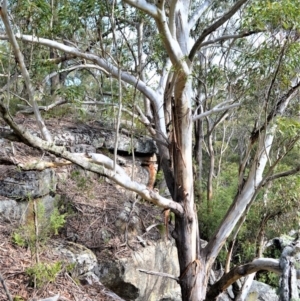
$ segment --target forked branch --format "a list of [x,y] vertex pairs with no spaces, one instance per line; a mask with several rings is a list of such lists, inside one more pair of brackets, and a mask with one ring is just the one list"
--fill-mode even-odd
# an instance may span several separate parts
[[249,0],[239,0],[236,4],[231,7],[231,9],[215,22],[206,28],[198,38],[191,50],[189,56],[190,61],[194,61],[193,60],[202,43],[208,35],[215,31],[227,21],[240,9],[242,5],[246,3]]
[[[215,300],[216,297],[232,284],[239,279],[245,276],[256,272],[262,270],[273,272],[277,274],[281,274],[282,270],[280,267],[278,259],[264,258],[258,258],[247,264],[235,267],[229,272],[223,275],[220,280],[213,284],[208,292],[205,300],[208,301]],[[300,274],[298,271],[297,276],[298,280],[300,278]]]

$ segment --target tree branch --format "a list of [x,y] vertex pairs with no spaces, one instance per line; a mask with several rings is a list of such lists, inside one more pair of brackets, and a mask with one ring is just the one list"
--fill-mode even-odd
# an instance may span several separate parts
[[[48,111],[60,105],[67,103],[69,101],[66,99],[60,99],[51,104],[46,106],[38,106],[39,110]],[[33,108],[30,106],[17,105],[22,109],[17,113],[22,113],[29,114],[33,112]]]
[[[278,259],[264,258],[258,258],[247,264],[235,267],[229,272],[223,275],[219,281],[212,285],[207,295],[205,300],[208,301],[215,300],[216,297],[232,284],[236,281],[242,277],[256,272],[262,270],[270,271],[280,275],[282,272],[282,270],[280,267]],[[298,271],[297,276],[298,280],[300,278],[300,274]]]
[[187,76],[189,73],[189,68],[187,63],[187,59],[184,55],[177,40],[173,37],[172,32],[170,31],[164,9],[163,11],[159,10],[158,16],[155,20],[160,34],[161,34],[167,52],[173,65],[177,67],[175,68],[180,68]]
[[5,282],[3,277],[1,273],[0,274],[0,281],[3,287],[7,297],[9,301],[13,301],[13,298],[8,289]]
[[137,8],[142,11],[151,16],[154,18],[156,18],[158,13],[158,10],[156,6],[147,2],[146,0],[122,0],[126,3],[133,7]]
[[271,125],[268,129],[267,133],[260,140],[255,153],[253,161],[254,163],[250,166],[248,176],[243,185],[239,185],[237,193],[231,205],[219,226],[219,227],[212,236],[209,242],[203,251],[204,255],[210,263],[212,265],[220,251],[242,215],[253,202],[256,198],[258,193],[262,187],[263,181],[263,173],[265,169],[273,143],[275,133],[276,125]]
[[300,172],[300,165],[297,166],[297,167],[288,171],[283,172],[275,174],[266,178],[265,181],[265,183],[284,177],[285,177],[296,174],[296,173]]
[[297,91],[300,87],[300,80],[296,85],[290,88],[287,93],[284,94],[278,101],[275,107],[268,115],[266,119],[266,122],[259,128],[254,130],[251,134],[251,135],[250,139],[252,144],[256,142],[259,137],[260,133],[264,131],[270,123],[276,116],[281,114],[285,109],[291,98],[295,95]]
[[97,69],[103,72],[107,75],[109,74],[107,71],[97,65],[91,64],[82,64],[74,66],[68,68],[62,69],[58,71],[53,72],[45,77],[43,81],[43,84],[50,80],[53,77],[61,73],[66,72],[70,72],[77,69],[88,69],[92,68]]
[[202,43],[209,34],[210,34],[222,25],[228,20],[240,9],[242,5],[246,3],[249,0],[239,0],[236,4],[231,7],[231,9],[215,22],[211,25],[206,28],[202,33],[195,43],[190,52],[189,57],[190,61],[194,61],[193,60]]
[[177,37],[176,36],[176,26],[175,17],[176,7],[178,0],[172,0],[171,3],[169,11],[169,23],[168,21],[170,31],[173,38]]
[[240,103],[235,103],[237,104],[233,104],[223,107],[218,107],[222,104],[218,105],[212,109],[201,114],[194,116],[192,120],[195,121],[201,119],[210,115],[216,113],[226,110],[232,109],[233,108],[238,107],[242,104]]
[[139,269],[137,270],[143,273],[157,276],[169,278],[178,282],[179,282],[179,278],[169,274],[165,273],[152,271],[148,271],[143,269]]
[[213,1],[205,1],[203,4],[198,7],[198,8],[191,17],[188,25],[190,30],[191,29],[195,26],[195,25],[198,20],[207,8],[211,5]]
[[238,34],[226,35],[201,43],[200,47],[203,47],[212,44],[222,41],[222,42],[231,39],[235,39],[249,36],[261,32],[259,31],[250,31],[248,32],[240,33]]
[[[102,68],[107,72],[117,79],[118,77],[118,68],[108,62],[104,59],[94,54],[90,53],[85,53],[74,47],[68,46],[58,42],[44,38],[40,38],[35,36],[27,35],[16,34],[16,38],[26,42],[38,44],[46,46],[60,50],[71,55],[85,59],[93,62]],[[148,98],[154,105],[158,112],[159,108],[160,110],[157,100],[159,97],[156,92],[139,79],[126,72],[122,71],[121,73],[121,77],[123,81],[135,87]],[[0,35],[0,40],[6,40],[9,38],[4,35]]]

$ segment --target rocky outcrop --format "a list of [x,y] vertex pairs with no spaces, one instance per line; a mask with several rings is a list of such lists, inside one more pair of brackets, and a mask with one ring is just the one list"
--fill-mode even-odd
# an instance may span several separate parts
[[253,282],[248,294],[247,299],[246,301],[258,300],[261,301],[276,301],[280,299],[276,293],[276,290],[270,286],[264,283],[256,281],[253,281]]
[[128,258],[122,258],[116,261],[105,261],[99,262],[95,273],[103,284],[126,300],[147,301],[177,301],[181,300],[180,288],[176,281],[169,278],[141,273],[139,269],[151,271],[164,272],[177,277],[179,273],[177,254],[177,250],[173,243],[169,241],[160,241],[150,246],[135,252]]
[[81,278],[93,271],[97,264],[97,259],[94,253],[89,249],[82,245],[73,242],[59,241],[54,241],[53,244],[55,253],[56,253],[67,262],[71,264],[71,268],[69,270],[71,274],[74,278]]
[[[123,258],[113,261],[102,261],[98,263],[95,273],[103,284],[126,300],[143,301],[181,301],[180,287],[176,281],[172,279],[149,274],[141,273],[140,270],[144,270],[164,273],[178,277],[179,273],[179,269],[177,255],[177,249],[171,241],[160,241],[141,250],[134,252],[130,258]],[[246,300],[249,301],[257,300],[264,301],[274,301],[278,300],[275,289],[268,285],[257,281],[253,281]],[[230,301],[235,299],[231,286],[227,291],[218,297],[218,301]]]
[[41,171],[33,170],[28,171],[24,171],[19,168],[12,165],[0,165],[0,195],[10,198],[17,199],[39,198],[49,194],[52,192],[56,191],[57,179],[54,170],[49,168]]
[[[261,282],[255,281],[253,281],[246,298],[245,301],[278,301],[279,299],[278,295],[276,294],[276,290],[269,285],[266,284]],[[217,301],[229,301],[236,300],[236,298],[233,292],[232,286],[231,285],[228,289],[217,298]]]
[[28,201],[34,199],[38,201],[38,203],[42,205],[45,210],[46,216],[50,216],[56,202],[59,198],[59,196],[54,194],[56,190],[57,178],[54,170],[49,168],[41,171],[33,170],[25,171],[13,165],[0,165],[0,216],[4,216],[6,219],[13,220],[24,221],[28,215],[32,210],[29,205]]
[[[17,139],[9,128],[1,128],[0,133],[0,213],[9,219],[18,219],[25,216],[24,211],[27,207],[25,200],[34,199],[39,199],[50,209],[54,202],[53,196],[56,192],[57,181],[67,178],[66,172],[63,168],[57,169],[56,167],[65,166],[66,162],[62,162],[53,156],[30,147],[18,141],[12,142],[5,138]],[[112,152],[115,144],[115,134],[112,126],[105,125],[95,122],[91,126],[86,125],[74,124],[70,122],[64,122],[63,126],[50,125],[54,140],[56,145],[65,146],[70,152],[104,152],[107,156],[112,156]],[[123,167],[126,172],[141,183],[152,187],[155,181],[157,166],[157,160],[155,154],[157,150],[156,146],[152,139],[136,135],[132,138],[124,128],[119,136],[118,147],[118,164]],[[39,136],[35,122],[27,124],[32,133]],[[134,165],[131,154],[133,150],[135,153],[135,160]],[[118,188],[125,194],[125,189]]]
[[[0,217],[3,217],[8,220],[16,220],[20,222],[24,222],[29,215],[31,214],[32,210],[31,206],[29,206],[28,200],[14,200],[16,199],[1,197],[0,195]],[[38,203],[44,208],[45,212],[45,216],[50,216],[56,204],[59,199],[59,196],[53,196],[47,195],[38,199]]]
[[[101,149],[112,150],[115,148],[115,126],[112,124],[104,124],[96,121],[89,124],[90,125],[85,124],[66,122],[61,126],[57,127],[55,124],[49,125],[55,144],[61,146],[65,146],[72,152],[83,152],[88,151],[93,152]],[[128,154],[132,153],[133,151],[138,155],[144,155],[157,153],[157,148],[155,142],[150,137],[146,137],[136,133],[131,134],[131,131],[121,127],[118,137],[118,151]],[[33,124],[31,132],[39,137],[40,135],[35,124]]]

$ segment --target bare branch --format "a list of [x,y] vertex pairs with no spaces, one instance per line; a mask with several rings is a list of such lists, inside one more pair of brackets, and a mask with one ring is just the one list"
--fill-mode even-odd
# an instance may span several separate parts
[[215,113],[221,112],[225,110],[228,110],[233,108],[238,107],[242,104],[240,103],[235,103],[237,104],[233,104],[223,107],[219,107],[220,105],[217,106],[210,110],[198,115],[193,117],[193,121],[200,120],[198,119],[203,119],[203,118]]
[[156,6],[147,2],[146,0],[123,0],[123,1],[131,6],[135,7],[146,13],[154,18],[156,18],[158,13],[158,10]]
[[171,67],[172,65],[170,59],[167,59],[163,68],[162,74],[160,78],[159,85],[157,90],[158,92],[163,93],[169,76]]
[[182,69],[182,70],[185,74],[189,74],[189,68],[185,57],[177,40],[173,36],[168,25],[167,18],[165,14],[165,13],[164,9],[163,11],[159,11],[158,17],[156,19],[156,23],[163,40],[167,52],[173,65],[178,67]]
[[296,174],[296,173],[300,172],[300,166],[299,164],[296,168],[283,172],[275,174],[266,178],[265,181],[265,183],[275,180],[280,178],[285,177]]
[[171,3],[169,11],[169,27],[171,34],[175,39],[176,36],[176,28],[175,17],[176,7],[178,0],[173,0]]
[[219,227],[212,236],[209,242],[203,251],[205,255],[212,264],[219,253],[226,240],[233,230],[239,220],[243,214],[256,198],[258,193],[262,187],[263,183],[263,173],[268,160],[269,154],[271,150],[275,133],[276,125],[274,125],[269,127],[267,132],[260,140],[253,160],[258,164],[252,164],[247,179],[242,186],[239,186],[236,196],[226,214]]
[[224,41],[231,39],[235,39],[249,36],[261,32],[259,31],[248,31],[250,32],[246,32],[238,34],[226,35],[201,43],[200,47],[202,47],[219,42]]
[[[165,0],[161,0],[156,2],[156,6],[161,10],[164,9],[165,4]],[[179,0],[175,0],[171,1],[176,3],[178,1]]]
[[53,77],[59,74],[64,72],[68,72],[79,69],[88,69],[92,68],[97,69],[103,72],[107,75],[109,74],[107,71],[97,65],[91,64],[81,64],[79,65],[73,66],[68,68],[62,69],[58,71],[53,72],[45,77],[43,81],[43,83],[45,83],[51,79]]
[[[66,99],[60,99],[47,106],[38,106],[39,110],[48,111],[60,105],[67,103],[69,101]],[[18,111],[18,113],[23,113],[28,114],[33,113],[33,109],[34,108],[21,105],[19,105],[17,106],[21,108],[21,111]]]
[[157,276],[169,278],[178,282],[179,282],[179,278],[169,274],[165,273],[152,271],[148,271],[143,269],[139,269],[137,270],[143,273]]
[[[207,295],[205,300],[215,300],[216,297],[232,284],[240,278],[258,271],[263,270],[270,271],[281,275],[282,271],[279,265],[279,259],[263,258],[258,258],[247,264],[233,268],[231,271],[223,275],[219,281],[212,285]],[[298,280],[300,275],[298,272]]]
[[[27,35],[16,34],[16,38],[26,42],[38,44],[46,46],[60,50],[71,55],[85,59],[93,62],[111,74],[114,78],[118,78],[118,68],[108,62],[103,58],[91,53],[82,52],[78,49],[74,47],[68,46],[58,42],[44,38],[40,38],[35,36]],[[139,79],[126,72],[122,71],[121,73],[121,77],[123,81],[135,87],[149,99],[153,103],[157,110],[159,110],[157,100],[159,97],[156,92]],[[6,40],[9,38],[5,35],[0,35],[0,40]]]
[[202,33],[195,43],[190,52],[189,57],[190,61],[194,61],[193,60],[202,43],[208,35],[215,31],[217,29],[221,26],[227,21],[240,9],[243,4],[244,4],[249,0],[239,0],[236,4],[231,7],[231,9],[215,22],[211,25],[206,28]]
[[273,87],[281,66],[281,63],[283,59],[285,52],[288,40],[286,39],[285,43],[284,44],[280,53],[277,65],[272,79],[267,92],[266,95],[266,101],[265,99],[266,104],[268,103],[272,90]]

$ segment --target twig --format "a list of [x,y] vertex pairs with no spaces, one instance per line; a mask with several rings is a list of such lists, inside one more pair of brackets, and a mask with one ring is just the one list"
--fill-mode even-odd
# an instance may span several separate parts
[[146,232],[145,233],[149,232],[151,229],[159,225],[160,225],[160,223],[156,223],[151,225],[145,229]]
[[0,281],[3,287],[9,301],[13,301],[12,295],[10,293],[6,285],[1,273],[0,274]]
[[148,271],[143,269],[138,269],[139,272],[146,273],[146,274],[158,276],[163,277],[169,278],[178,282],[179,282],[179,278],[169,274],[165,273],[152,271]]
[[66,272],[65,275],[67,277],[73,282],[78,289],[80,289],[81,293],[82,292],[81,288],[80,288],[74,279]]

